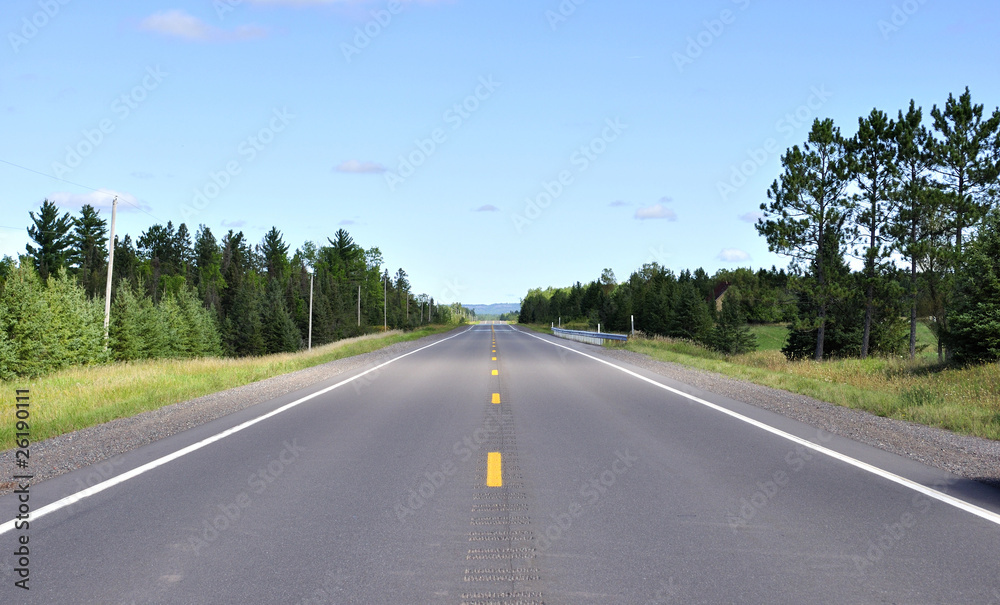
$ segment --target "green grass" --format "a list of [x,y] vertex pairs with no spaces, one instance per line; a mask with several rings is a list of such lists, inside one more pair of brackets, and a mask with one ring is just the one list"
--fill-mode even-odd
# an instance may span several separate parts
[[[783,326],[753,326],[762,348],[754,353],[728,357],[689,341],[659,337],[630,339],[625,345],[608,343],[606,347],[627,349],[661,361],[672,362],[808,396],[838,405],[868,411],[874,414],[942,428],[958,433],[1000,440],[1000,363],[963,368],[934,363],[937,353],[926,351],[915,360],[881,358],[832,360],[819,363],[812,361],[789,362],[779,351],[784,342],[781,333]],[[933,334],[921,323],[917,342],[934,344]],[[546,326],[528,326],[539,331],[548,331]]]
[[780,351],[786,342],[789,331],[788,324],[755,324],[750,326],[751,332],[756,335],[758,346],[758,350],[765,351]]
[[[15,389],[30,389],[30,440],[34,442],[119,418],[127,417],[175,403],[343,358],[370,352],[395,344],[449,331],[453,326],[429,326],[412,332],[395,331],[342,340],[306,351],[249,358],[205,358],[189,360],[159,360],[70,368],[43,377],[0,382],[0,388],[13,399]],[[16,420],[14,405],[5,405],[0,412],[0,450],[13,447]]]

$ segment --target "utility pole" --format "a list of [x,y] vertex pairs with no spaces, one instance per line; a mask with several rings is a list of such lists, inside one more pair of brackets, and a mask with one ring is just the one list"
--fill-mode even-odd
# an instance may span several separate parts
[[361,286],[359,283],[358,287],[357,310],[357,324],[360,328],[361,312]]
[[108,246],[109,255],[108,260],[105,303],[104,328],[104,349],[107,350],[109,342],[109,334],[110,314],[113,268],[114,251],[115,245],[115,227],[117,200],[117,196],[115,196],[112,205],[112,213]]
[[387,285],[388,273],[384,277],[384,303],[383,307],[384,313],[384,332],[387,331]]
[[310,298],[309,311],[308,334],[308,343],[307,347],[311,352],[311,337],[312,331],[313,309],[313,289],[314,269],[310,267],[308,270],[310,275]]

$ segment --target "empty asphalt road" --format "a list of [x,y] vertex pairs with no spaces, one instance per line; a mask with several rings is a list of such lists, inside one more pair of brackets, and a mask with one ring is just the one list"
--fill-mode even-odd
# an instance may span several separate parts
[[[599,355],[601,349],[493,325],[465,328],[381,366],[335,378],[133,451],[100,470],[107,479],[91,494],[76,494],[78,472],[30,486],[30,527],[17,529],[18,494],[0,497],[0,603],[390,603],[505,604],[570,603],[1000,603],[1000,492],[730,399],[705,393]],[[31,581],[28,591],[15,587],[22,558]],[[26,537],[28,555],[16,555]]]

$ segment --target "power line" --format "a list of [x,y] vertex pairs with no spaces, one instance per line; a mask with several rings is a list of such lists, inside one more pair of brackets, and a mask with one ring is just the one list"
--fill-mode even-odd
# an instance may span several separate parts
[[[63,182],[85,189],[100,193],[107,193],[107,190],[98,189],[39,171],[4,160],[0,158],[0,162],[39,175]],[[158,221],[162,222],[162,219],[154,215],[138,205],[124,198],[120,198],[126,203],[134,207],[138,210],[150,216]]]

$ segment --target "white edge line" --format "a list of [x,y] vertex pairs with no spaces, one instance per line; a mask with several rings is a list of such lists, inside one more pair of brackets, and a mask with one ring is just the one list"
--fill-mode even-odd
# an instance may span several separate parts
[[[396,357],[328,387],[307,395],[260,416],[142,465],[114,477],[44,506],[30,513],[29,518],[25,520],[30,522],[112,487],[229,436],[314,398],[320,396],[401,359],[461,335],[469,331],[470,328],[466,330]],[[14,530],[17,518],[0,525],[0,535]]]
[[668,386],[610,362],[566,346],[548,340],[527,332],[518,330],[518,332],[552,345],[578,354],[621,371],[636,378],[710,408],[820,453],[876,475],[984,519],[1000,526],[1000,514],[980,507],[955,497],[836,451],[817,444],[718,405]]

